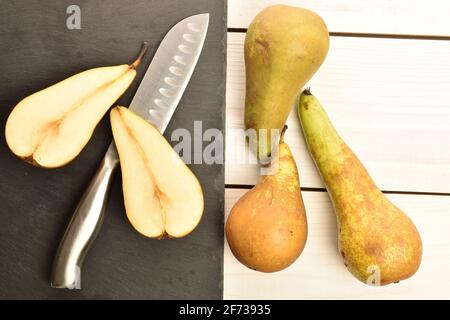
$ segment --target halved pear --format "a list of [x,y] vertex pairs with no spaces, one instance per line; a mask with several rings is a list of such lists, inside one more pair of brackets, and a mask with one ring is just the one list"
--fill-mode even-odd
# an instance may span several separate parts
[[19,157],[37,166],[51,168],[63,166],[75,158],[81,151],[90,139],[96,126],[107,111],[131,84],[136,75],[136,69],[149,45],[145,42],[138,57],[134,64],[95,68],[77,74],[23,99],[14,108],[7,121],[5,131],[6,141],[11,151]]
[[155,127],[136,114],[124,107],[116,107],[110,112],[113,135],[119,155],[122,174],[122,178],[124,201],[127,217],[135,229],[144,236],[155,238],[170,237],[182,237],[190,233],[198,224],[202,216],[204,205],[202,189],[196,177]]

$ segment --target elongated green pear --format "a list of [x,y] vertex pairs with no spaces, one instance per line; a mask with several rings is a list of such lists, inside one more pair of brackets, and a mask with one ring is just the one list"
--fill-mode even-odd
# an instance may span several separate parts
[[136,75],[136,69],[148,47],[145,41],[138,58],[130,65],[126,64],[114,66],[95,68],[79,73],[25,98],[15,106],[8,118],[5,129],[6,142],[13,153],[28,162],[39,167],[53,168],[62,166],[68,163],[78,155],[90,139],[96,126],[111,106],[129,87]]
[[226,236],[232,252],[239,261],[248,267],[258,271],[267,272],[279,271],[291,265],[300,255],[305,245],[307,237],[307,220],[300,189],[300,184],[296,164],[289,147],[283,140],[285,128],[281,134],[277,158],[272,162],[271,174],[263,177],[261,181],[238,200],[231,211],[226,224]]
[[262,10],[254,19],[248,29],[245,40],[246,91],[245,106],[245,125],[247,129],[251,128],[257,130],[258,137],[256,143],[252,143],[251,147],[256,150],[259,159],[266,159],[270,154],[273,146],[271,142],[282,129],[293,106],[296,97],[301,89],[318,69],[326,57],[329,46],[329,36],[327,28],[323,20],[315,13],[305,9],[281,5],[275,5]]
[[418,269],[421,261],[422,251],[421,239],[417,229],[409,217],[386,198],[376,185],[360,161],[337,133],[320,103],[309,91],[305,90],[301,95],[298,110],[299,117],[310,152],[321,174],[334,206],[338,222],[339,249],[346,265],[350,272],[360,280],[366,283],[376,285],[384,285],[402,280],[411,277]]

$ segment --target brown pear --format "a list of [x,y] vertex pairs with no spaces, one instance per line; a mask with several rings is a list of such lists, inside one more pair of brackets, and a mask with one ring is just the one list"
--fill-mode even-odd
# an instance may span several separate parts
[[285,127],[282,132],[278,149],[278,154],[273,161],[270,175],[264,176],[260,182],[239,199],[231,210],[226,225],[226,236],[232,252],[239,261],[251,269],[264,272],[274,272],[282,270],[292,264],[300,255],[305,245],[307,237],[307,221],[300,189],[300,185],[297,167],[289,147],[283,140]]

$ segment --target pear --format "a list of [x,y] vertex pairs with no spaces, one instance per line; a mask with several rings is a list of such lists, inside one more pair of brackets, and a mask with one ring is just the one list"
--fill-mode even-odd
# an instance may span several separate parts
[[25,98],[15,106],[8,118],[5,130],[6,142],[13,153],[28,162],[40,167],[53,168],[62,166],[68,163],[78,155],[90,139],[97,124],[115,101],[119,98],[132,82],[136,75],[136,69],[149,45],[145,41],[137,59],[130,65],[125,64],[116,66],[95,68],[77,74]]
[[127,216],[131,224],[138,232],[147,237],[157,238],[170,237],[183,237],[196,228],[202,216],[204,205],[202,189],[197,179],[170,145],[155,127],[136,114],[124,107],[117,107],[111,110],[110,117],[114,139],[119,155],[122,174],[122,179],[124,202]]
[[327,188],[336,212],[338,224],[339,250],[349,271],[358,279],[368,284],[375,285],[384,285],[402,280],[412,276],[418,269],[421,261],[422,251],[422,245],[420,236],[415,226],[408,216],[392,203],[386,197],[378,188],[360,161],[337,133],[320,103],[309,91],[305,90],[301,95],[298,110],[299,117],[310,152]]
[[270,155],[272,147],[272,141],[283,127],[292,108],[296,97],[301,89],[320,67],[327,54],[329,46],[329,33],[323,20],[315,13],[305,9],[281,5],[274,5],[263,10],[255,17],[248,29],[245,40],[246,93],[245,104],[245,127],[257,130],[257,141],[250,141],[252,149],[256,150],[259,159],[265,159]]
[[263,177],[261,181],[239,199],[230,212],[226,225],[226,235],[231,251],[240,262],[252,269],[264,272],[274,272],[282,270],[292,264],[300,255],[305,245],[307,237],[307,221],[300,189],[300,183],[296,164],[289,147],[284,141],[283,136],[287,127],[285,126],[281,134],[277,155],[271,165],[272,174]]

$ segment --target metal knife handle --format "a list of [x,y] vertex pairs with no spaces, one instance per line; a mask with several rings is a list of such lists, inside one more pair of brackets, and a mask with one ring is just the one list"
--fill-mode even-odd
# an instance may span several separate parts
[[118,163],[117,157],[111,157],[108,152],[103,159],[96,173],[82,197],[71,219],[59,246],[53,265],[51,280],[51,286],[55,288],[81,289],[81,267],[85,255],[100,229],[111,184],[113,173]]

